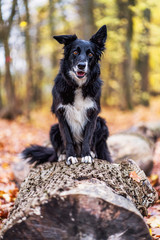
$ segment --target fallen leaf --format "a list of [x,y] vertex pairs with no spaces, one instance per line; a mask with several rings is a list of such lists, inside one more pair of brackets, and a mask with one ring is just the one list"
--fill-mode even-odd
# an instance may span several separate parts
[[152,230],[153,229],[149,228],[149,232],[152,237]]
[[135,171],[131,171],[130,173],[130,177],[137,182],[140,182],[141,178],[140,175],[139,177]]
[[2,163],[1,167],[4,169],[7,169],[11,166],[7,163]]
[[150,178],[149,179],[153,187],[154,186],[158,183],[159,178],[158,174],[151,174]]

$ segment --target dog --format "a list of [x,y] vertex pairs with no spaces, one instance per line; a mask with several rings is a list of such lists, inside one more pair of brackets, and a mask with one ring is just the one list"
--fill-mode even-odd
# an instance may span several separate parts
[[29,159],[29,163],[41,164],[45,162],[54,162],[66,160],[67,165],[78,163],[78,158],[81,158],[81,162],[86,163],[90,163],[94,162],[94,157],[112,162],[106,141],[109,135],[109,132],[105,120],[98,116],[100,109],[100,102],[102,82],[100,78],[100,69],[99,62],[105,49],[105,44],[107,37],[107,28],[105,24],[91,37],[89,41],[78,39],[76,35],[62,35],[52,37],[60,43],[64,45],[64,57],[61,61],[60,66],[60,70],[55,79],[52,91],[53,101],[51,109],[52,113],[55,114],[58,119],[58,124],[52,125],[50,132],[50,139],[53,147],[52,148],[35,145],[32,145],[24,150],[22,153],[24,159]]

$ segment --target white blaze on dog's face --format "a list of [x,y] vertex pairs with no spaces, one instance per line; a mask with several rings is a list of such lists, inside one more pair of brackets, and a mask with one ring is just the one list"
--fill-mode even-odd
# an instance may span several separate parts
[[86,82],[87,78],[88,67],[88,63],[87,60],[84,64],[85,66],[83,70],[83,71],[79,69],[78,65],[77,65],[74,67],[72,68],[74,69],[69,71],[70,76],[74,79],[79,86],[81,86]]
[[70,75],[72,79],[74,79],[79,86],[82,86],[87,80],[88,74],[90,70],[90,65],[93,59],[94,53],[94,44],[88,41],[82,40],[75,40],[72,44],[70,51],[69,60],[71,64],[70,65],[69,75]]

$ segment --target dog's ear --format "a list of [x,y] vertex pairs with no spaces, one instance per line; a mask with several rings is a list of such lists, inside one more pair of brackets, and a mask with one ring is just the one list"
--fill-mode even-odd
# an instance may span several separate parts
[[104,47],[107,37],[107,29],[106,25],[104,25],[91,37],[90,41],[96,44],[101,48],[105,48]]
[[77,39],[77,36],[75,35],[61,35],[57,36],[53,36],[53,38],[57,40],[60,44],[68,45],[69,44]]

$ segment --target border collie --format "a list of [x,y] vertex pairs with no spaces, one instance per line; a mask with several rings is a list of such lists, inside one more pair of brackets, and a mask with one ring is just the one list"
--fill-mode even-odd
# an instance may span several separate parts
[[105,25],[99,29],[97,33],[92,36],[89,41],[78,39],[76,35],[66,35],[54,36],[55,40],[64,45],[64,57],[61,61],[60,70],[55,80],[54,86],[52,90],[53,100],[51,111],[56,115],[59,123],[52,126],[50,132],[50,138],[53,148],[50,148],[36,145],[32,145],[24,150],[22,153],[24,159],[29,159],[29,163],[33,163],[40,164],[49,161],[55,162],[65,160],[67,165],[78,163],[78,158],[81,158],[81,162],[88,163],[92,163],[95,157],[101,159],[111,162],[111,158],[106,141],[109,135],[108,128],[105,122],[105,120],[98,116],[100,109],[100,101],[102,81],[99,77],[100,75],[100,68],[99,63],[102,54],[105,49],[105,42],[107,38],[107,29]]

